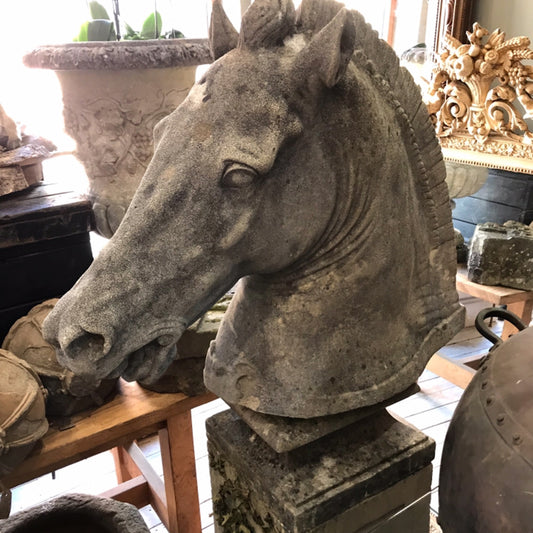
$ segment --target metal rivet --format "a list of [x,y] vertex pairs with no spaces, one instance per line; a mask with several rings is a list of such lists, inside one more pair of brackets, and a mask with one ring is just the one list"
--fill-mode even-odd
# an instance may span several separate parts
[[498,424],[498,425],[502,425],[504,423],[505,419],[505,415],[503,414],[499,414],[496,419]]
[[483,365],[481,369],[482,372],[485,372],[486,371],[488,367],[487,365]]
[[520,434],[516,433],[514,433],[512,438],[513,440],[513,444],[517,445],[521,443],[522,442],[522,438]]
[[488,381],[486,380],[481,383],[481,389],[484,390],[486,389],[488,385]]
[[493,403],[494,399],[493,397],[488,397],[486,400],[486,405],[491,405]]

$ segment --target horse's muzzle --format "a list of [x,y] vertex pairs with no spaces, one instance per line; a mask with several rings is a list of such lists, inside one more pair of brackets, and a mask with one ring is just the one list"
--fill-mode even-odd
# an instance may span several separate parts
[[90,332],[78,325],[69,324],[62,328],[53,320],[46,320],[43,329],[46,340],[55,347],[58,361],[72,372],[96,383],[105,378],[112,378],[121,376],[128,381],[142,380],[148,383],[160,377],[177,355],[176,344],[182,333],[183,328],[161,329],[151,334],[144,336],[144,341],[135,335],[125,336],[117,339],[111,331],[102,333]]

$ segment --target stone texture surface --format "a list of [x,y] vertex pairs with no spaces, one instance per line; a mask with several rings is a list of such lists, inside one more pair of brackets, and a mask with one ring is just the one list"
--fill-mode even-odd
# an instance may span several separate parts
[[[110,238],[118,227],[153,154],[153,127],[164,117],[173,111],[183,100],[194,83],[196,66],[177,66],[166,68],[143,68],[118,70],[56,70],[61,85],[66,132],[76,141],[76,155],[83,164],[89,181],[88,195],[93,203],[97,229],[100,234]],[[130,59],[131,63],[137,66],[136,59]]]
[[527,290],[533,290],[533,229],[519,222],[509,221],[502,225],[492,223],[478,224],[471,241],[468,262],[468,280],[487,285],[498,285]]
[[405,391],[381,403],[334,415],[306,419],[298,418],[292,418],[263,414],[237,405],[231,406],[240,417],[270,446],[278,453],[287,452],[298,448],[354,423],[380,412],[387,406],[418,392],[420,388],[415,384]]
[[243,19],[239,39],[230,39],[225,25],[221,50],[234,41],[239,45],[216,61],[177,109],[155,127],[156,151],[119,230],[76,286],[62,298],[45,323],[46,338],[59,350],[60,361],[75,371],[99,377],[121,374],[127,379],[156,380],[176,356],[175,343],[187,327],[243,277],[207,356],[204,377],[207,387],[230,403],[277,416],[310,418],[348,411],[383,401],[413,384],[433,353],[448,341],[464,324],[455,288],[455,245],[442,155],[418,89],[393,52],[358,15],[331,1],[305,0],[296,14],[290,1],[263,0],[252,4]]
[[[429,492],[431,476],[431,461],[434,455],[434,442],[422,433],[398,422],[384,410],[370,422],[356,423],[298,450],[284,454],[277,454],[252,432],[250,428],[231,411],[220,413],[207,420],[207,430],[216,528],[217,532],[258,531],[304,533],[341,531],[347,533],[365,530],[364,526],[389,522],[390,515],[404,508]],[[405,531],[412,533],[427,532],[429,523],[429,503],[426,497],[422,508],[417,508],[411,527],[392,529],[377,529],[384,532]]]
[[78,533],[150,533],[148,528],[139,512],[133,505],[104,498],[82,494],[71,494],[54,499],[20,512],[5,520],[0,520],[0,532],[5,533]]
[[58,70],[94,70],[98,69],[115,70],[142,68],[160,69],[176,66],[193,66],[211,62],[211,56],[207,39],[181,39],[161,40],[153,40],[108,42],[84,42],[41,46],[27,53],[23,59],[25,65],[34,68],[42,68]]
[[457,262],[460,263],[466,263],[468,259],[468,255],[469,251],[468,245],[466,245],[464,238],[460,231],[454,228],[455,242],[456,246]]
[[204,315],[186,330],[177,343],[177,359],[173,361],[163,375],[155,382],[146,383],[142,380],[138,383],[147,389],[163,393],[172,393],[181,392],[189,396],[193,396],[205,393],[206,389],[203,379],[203,371],[205,363],[205,358],[210,344],[215,338],[226,310],[231,300],[231,293],[229,293],[220,300]]

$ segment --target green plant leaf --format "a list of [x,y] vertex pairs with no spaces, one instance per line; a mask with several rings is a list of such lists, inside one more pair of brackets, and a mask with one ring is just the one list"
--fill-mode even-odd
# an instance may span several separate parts
[[128,23],[125,23],[126,35],[125,33],[124,38],[131,38],[138,34],[137,33]]
[[113,23],[108,20],[93,20],[88,23],[87,36],[87,41],[110,41],[116,39],[116,35]]
[[92,1],[89,3],[89,7],[92,19],[97,20],[97,19],[110,20],[110,18],[106,10],[103,5],[96,1]]
[[143,24],[140,34],[142,39],[156,39],[160,36],[161,32],[162,22],[162,18],[160,14],[156,10],[155,14],[151,13],[146,19]]
[[88,41],[88,29],[89,23],[88,21],[84,23],[83,23],[78,34],[74,39],[74,41],[76,41],[83,42]]

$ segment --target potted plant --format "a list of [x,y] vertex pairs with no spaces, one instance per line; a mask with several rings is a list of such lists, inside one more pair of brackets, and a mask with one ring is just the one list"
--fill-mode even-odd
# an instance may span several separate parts
[[60,80],[63,98],[65,130],[77,143],[76,155],[84,165],[89,181],[89,195],[93,203],[97,229],[104,236],[109,237],[114,233],[124,214],[153,153],[152,132],[154,125],[181,103],[194,83],[197,65],[212,62],[207,39],[192,39],[178,38],[181,34],[173,29],[163,35],[161,15],[152,12],[138,31],[125,24],[125,31],[120,32],[118,0],[113,0],[113,21],[101,5],[91,1],[92,20],[83,24],[75,43],[41,46],[25,55],[25,66],[53,69]]

